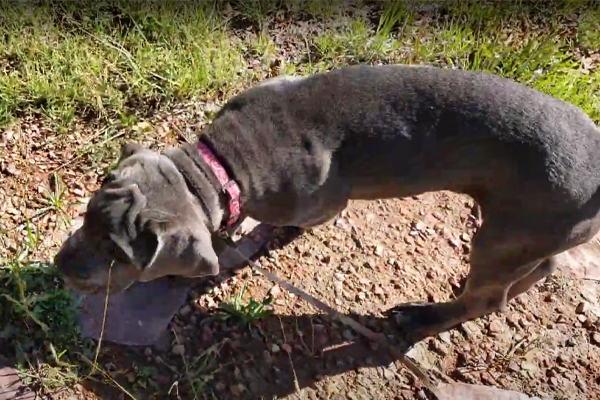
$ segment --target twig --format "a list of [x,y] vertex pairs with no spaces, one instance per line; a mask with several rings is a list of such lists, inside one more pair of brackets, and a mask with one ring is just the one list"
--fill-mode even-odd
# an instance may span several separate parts
[[180,128],[174,125],[174,130],[176,133],[180,140],[182,140],[188,144],[192,143],[190,141]]
[[89,379],[94,372],[99,371],[104,377],[104,378],[109,380],[120,390],[133,400],[137,400],[135,396],[134,396],[121,385],[108,373],[102,369],[98,367],[98,358],[101,350],[101,346],[105,329],[108,306],[109,300],[111,275],[113,264],[112,261],[109,267],[107,280],[105,301],[104,302],[103,318],[97,347],[96,348],[94,359],[93,362],[82,355],[83,360],[90,364],[92,369],[88,375],[83,379]]
[[[294,384],[296,392],[296,393],[300,394],[301,392],[298,381],[297,376],[292,359],[291,354],[291,347],[289,352],[286,347],[284,350],[287,353],[291,368],[294,379]],[[283,337],[284,343],[288,346],[284,327],[281,318],[278,316]]]
[[97,366],[97,362],[101,348],[105,327],[107,314],[109,294],[110,294],[110,287],[111,275],[113,264],[113,262],[111,262],[109,267],[107,279],[106,292],[104,304],[103,314],[103,318],[98,343],[95,354],[94,361],[94,366]]

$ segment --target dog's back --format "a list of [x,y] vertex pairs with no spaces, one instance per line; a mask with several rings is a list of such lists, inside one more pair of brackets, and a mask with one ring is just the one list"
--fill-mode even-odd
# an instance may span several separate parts
[[[354,198],[397,197],[425,191],[448,189],[482,197],[484,192],[514,192],[514,202],[521,202],[525,196],[547,208],[585,203],[600,186],[600,132],[579,108],[510,80],[490,74],[425,67],[359,65],[304,78],[271,80],[246,91],[228,102],[219,114],[224,127],[218,135],[233,135],[242,148],[252,148],[254,143],[260,143],[262,152],[272,158],[281,153],[279,162],[285,165],[302,146],[321,149],[332,155],[338,173],[352,180]],[[232,125],[243,126],[245,130],[232,133]],[[510,190],[521,185],[521,191]]]

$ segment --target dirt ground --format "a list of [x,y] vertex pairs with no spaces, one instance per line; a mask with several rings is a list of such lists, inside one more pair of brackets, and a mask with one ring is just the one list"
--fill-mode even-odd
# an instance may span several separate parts
[[[171,324],[174,345],[166,351],[146,349],[138,351],[147,361],[161,366],[182,364],[182,358],[188,360],[181,368],[196,368],[199,380],[208,386],[216,399],[427,399],[420,382],[382,350],[356,336],[353,331],[326,317],[302,300],[273,285],[264,277],[245,269],[234,278],[221,280],[210,293],[190,296],[190,300]],[[355,202],[332,223],[305,233],[284,248],[275,248],[259,260],[263,266],[344,313],[354,314],[359,321],[375,330],[389,332],[394,328],[377,315],[400,302],[445,300],[452,297],[466,273],[470,238],[476,228],[470,198],[440,191],[408,199],[372,202]],[[491,315],[418,344],[409,355],[430,372],[460,382],[480,384],[518,391],[544,399],[599,399],[600,368],[600,332],[594,306],[598,299],[597,283],[571,280],[558,273],[511,302],[507,313]],[[249,329],[239,328],[229,322],[210,318],[212,308],[235,292],[240,293],[242,281],[247,283],[245,297],[260,300],[270,293],[274,298],[274,315],[254,323]],[[170,380],[163,367],[155,378]],[[193,394],[182,390],[180,399],[191,398]]]
[[[335,223],[304,235],[287,248],[272,251],[263,264],[343,312],[360,314],[370,327],[384,324],[370,317],[399,303],[424,300],[439,301],[449,299],[467,272],[468,243],[474,228],[470,199],[441,191],[410,199],[353,204]],[[598,351],[598,324],[580,282],[567,280],[557,274],[511,302],[507,315],[494,315],[466,324],[461,328],[428,340],[418,345],[410,354],[424,366],[439,371],[458,381],[491,385],[520,391],[543,398],[598,398],[600,355]],[[322,317],[306,303],[272,286],[265,278],[256,276],[251,280],[249,295],[259,298],[269,290],[276,295],[275,308],[277,317],[260,323],[260,338],[235,341],[231,353],[223,356],[223,362],[232,362],[215,379],[218,398],[269,398],[290,395],[294,390],[294,372],[301,388],[309,386],[307,398],[330,399],[401,399],[424,398],[405,369],[393,363],[383,354],[365,345],[337,350],[327,348],[355,339],[351,331]],[[218,335],[219,327],[208,325],[203,328],[204,335]],[[291,361],[285,351],[277,351],[287,344],[291,350]]]

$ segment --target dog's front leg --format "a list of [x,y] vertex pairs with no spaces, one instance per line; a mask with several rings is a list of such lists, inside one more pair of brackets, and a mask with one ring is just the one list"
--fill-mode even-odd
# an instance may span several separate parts
[[463,293],[452,301],[436,303],[419,303],[403,304],[389,310],[385,313],[395,321],[406,334],[406,338],[409,346],[428,337],[437,335],[467,321],[482,317],[496,311],[505,311],[508,300],[526,291],[536,282],[552,273],[555,267],[555,263],[551,256],[540,260],[539,255],[551,254],[552,247],[545,248],[543,240],[535,241],[535,236],[531,232],[512,230],[510,237],[506,237],[507,230],[484,223],[482,228],[474,237],[470,263],[471,267]]
[[[506,282],[489,283],[482,285],[470,275],[462,294],[452,301],[435,303],[414,303],[402,304],[391,309],[386,312],[403,331],[408,332],[405,336],[409,346],[421,340],[449,330],[467,321],[482,317],[496,311],[504,311],[508,301],[512,296],[510,283]],[[527,276],[534,276],[536,279],[523,285],[519,285],[519,291],[529,289],[529,287],[544,276],[535,274],[537,263],[527,267],[535,269]]]

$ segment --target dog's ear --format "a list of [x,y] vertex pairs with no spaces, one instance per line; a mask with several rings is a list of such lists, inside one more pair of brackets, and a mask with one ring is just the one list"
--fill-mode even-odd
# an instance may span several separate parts
[[106,177],[104,181],[105,183],[117,180],[122,178],[123,174],[118,167],[121,167],[123,162],[133,155],[145,152],[150,152],[152,151],[139,144],[135,143],[124,143],[121,148],[121,152],[118,160],[116,164],[116,168],[109,172]]
[[156,246],[153,254],[144,268],[139,281],[149,281],[167,275],[174,275],[188,277],[201,277],[211,275],[217,275],[219,271],[219,262],[218,257],[214,249],[210,233],[204,223],[199,221],[190,225],[174,227],[161,234],[154,234],[154,240],[145,242]]

